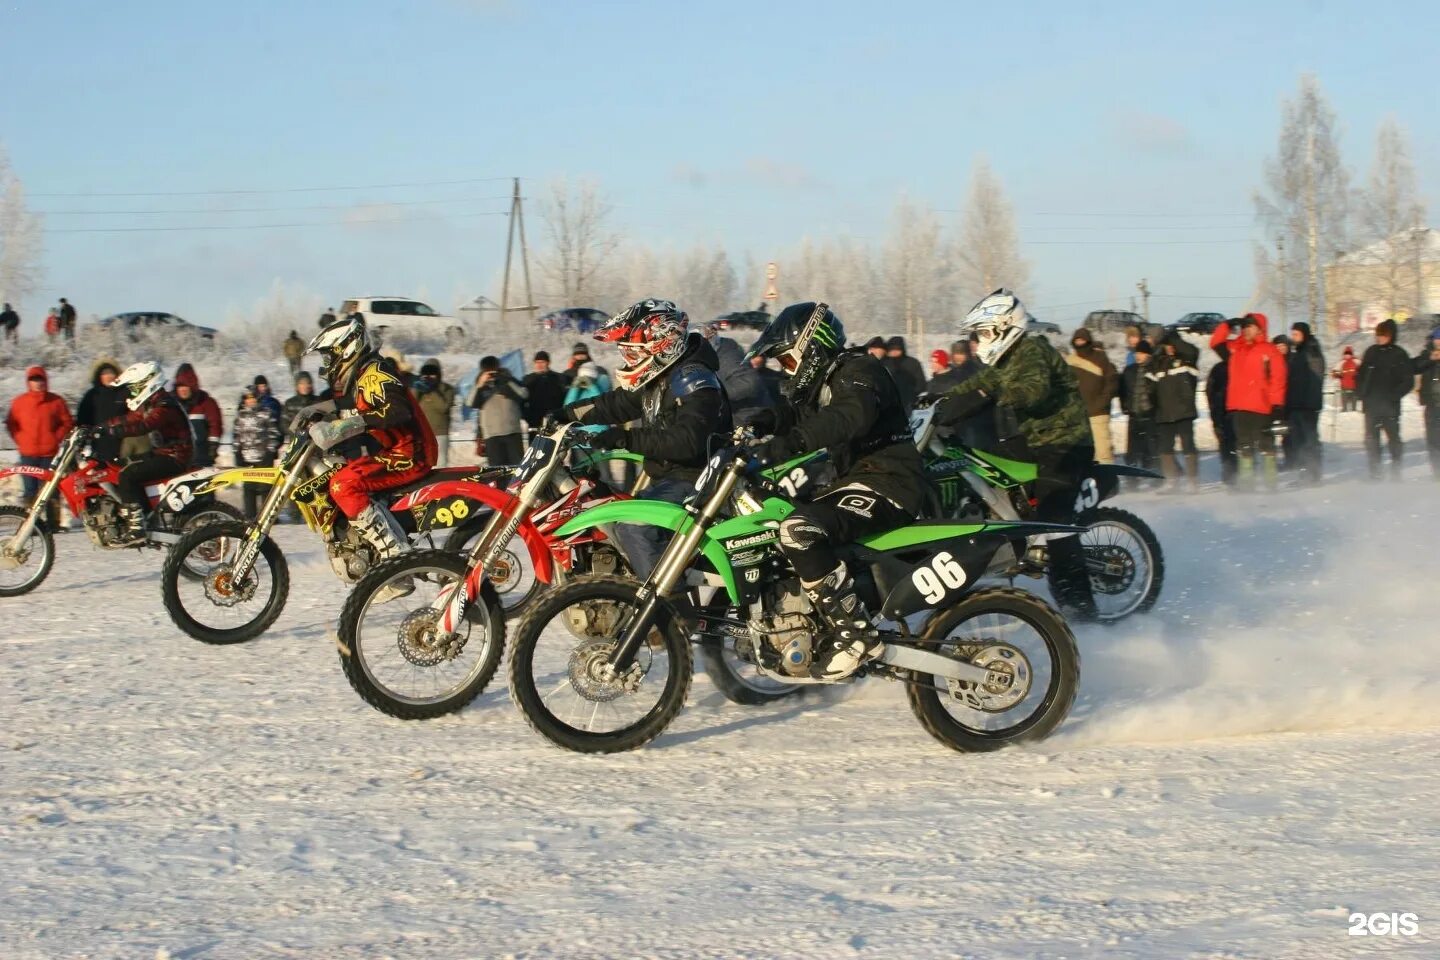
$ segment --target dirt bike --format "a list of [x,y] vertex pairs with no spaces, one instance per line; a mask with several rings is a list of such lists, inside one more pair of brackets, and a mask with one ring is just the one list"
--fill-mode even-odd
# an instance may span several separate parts
[[[650,523],[676,534],[646,581],[602,575],[580,578],[539,598],[516,630],[509,669],[511,697],[534,730],[559,747],[580,752],[607,753],[642,747],[666,728],[683,706],[693,676],[690,635],[713,647],[728,637],[761,674],[783,684],[831,683],[810,677],[814,640],[825,635],[793,569],[778,548],[778,525],[794,509],[779,487],[753,469],[744,448],[729,448],[713,456],[685,505],[636,500],[598,506],[565,523],[557,532],[561,537],[619,521]],[[912,710],[927,731],[954,750],[981,751],[1047,736],[1066,716],[1078,685],[1079,657],[1073,637],[1060,615],[1040,598],[1008,587],[976,588],[997,550],[1017,537],[1080,532],[1080,528],[1047,523],[922,520],[902,528],[866,537],[843,549],[866,607],[894,622],[894,629],[881,633],[874,655],[843,683],[875,675],[905,682]],[[909,617],[924,614],[917,633],[910,632]],[[734,612],[716,614],[718,604]]]
[[[1119,508],[1099,506],[1120,491],[1120,477],[1162,479],[1155,471],[1115,464],[1094,463],[1079,485],[1073,523],[1085,529],[1081,539],[1099,621],[1115,621],[1150,609],[1158,599],[1164,580],[1164,557],[1157,537],[1142,519]],[[1029,520],[1035,518],[1035,507],[1026,489],[1038,476],[1035,464],[1011,460],[939,437],[933,422],[935,407],[918,407],[911,415],[912,436],[925,459],[927,473],[939,492],[941,516],[969,522],[988,520]],[[1013,580],[1018,576],[1049,579],[1052,594],[1056,586],[1044,538],[1035,538],[1022,550],[1004,549],[997,551],[991,574]]]
[[[284,507],[293,502],[306,526],[323,536],[333,572],[345,583],[354,583],[376,564],[376,556],[355,527],[347,522],[330,497],[329,481],[346,460],[340,456],[320,450],[303,430],[284,445],[277,466],[239,468],[217,472],[196,491],[206,494],[240,482],[271,486],[253,522],[238,520],[192,529],[177,541],[162,571],[161,586],[164,605],[175,624],[192,638],[213,644],[239,643],[259,637],[280,616],[289,594],[288,561],[270,534]],[[460,550],[485,524],[479,503],[463,499],[444,513],[444,523],[418,524],[413,511],[397,509],[396,502],[410,491],[444,477],[500,476],[500,470],[478,471],[474,466],[436,469],[421,480],[382,494],[410,539],[422,538],[432,547],[438,534],[445,532],[445,548]],[[181,573],[188,556],[194,553],[216,558],[203,577],[193,581]]]
[[[174,547],[183,532],[243,515],[239,509],[216,500],[206,486],[218,468],[198,469],[146,487],[149,509],[144,528],[145,539],[137,542],[127,538],[117,486],[121,465],[92,459],[87,448],[94,429],[76,427],[63,439],[49,467],[9,465],[0,468],[0,478],[27,475],[43,482],[30,507],[0,506],[0,596],[19,596],[37,588],[47,577],[56,557],[49,513],[58,518],[57,490],[73,514],[80,518],[94,546],[106,549]],[[204,575],[218,556],[197,554],[188,563],[177,565],[176,574],[192,580]]]
[[[437,550],[414,551],[382,562],[359,581],[342,608],[337,639],[342,668],[359,696],[378,710],[403,719],[426,719],[459,710],[480,694],[492,678],[503,654],[506,591],[521,592],[528,603],[543,588],[564,581],[573,570],[616,572],[627,569],[623,557],[598,527],[560,538],[554,531],[586,508],[628,498],[609,489],[592,470],[600,458],[587,457],[573,470],[566,468],[568,453],[587,436],[576,424],[567,424],[536,434],[505,488],[472,480],[445,480],[413,490],[396,505],[414,509],[450,509],[453,502],[467,498],[490,507],[489,520],[467,555]],[[400,583],[416,588],[405,597],[386,599]],[[521,591],[519,571],[528,569],[532,575]]]

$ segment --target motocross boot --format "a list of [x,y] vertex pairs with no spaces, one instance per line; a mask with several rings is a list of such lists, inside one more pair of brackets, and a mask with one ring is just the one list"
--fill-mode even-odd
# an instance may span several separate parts
[[[407,549],[407,538],[389,510],[377,506],[372,502],[352,521],[360,535],[375,553],[377,563],[398,555]],[[412,593],[414,589],[413,581],[398,580],[387,584],[376,593],[374,602],[383,603]]]
[[859,597],[845,563],[841,563],[818,582],[802,582],[808,599],[829,631],[827,636],[820,638],[810,670],[812,677],[825,680],[841,680],[853,674],[864,661],[879,651],[878,633],[872,625],[870,616]]
[[118,518],[120,522],[117,538],[113,546],[130,546],[143,542],[146,538],[144,527],[145,519],[145,511],[141,507],[131,504],[123,504],[118,512]]

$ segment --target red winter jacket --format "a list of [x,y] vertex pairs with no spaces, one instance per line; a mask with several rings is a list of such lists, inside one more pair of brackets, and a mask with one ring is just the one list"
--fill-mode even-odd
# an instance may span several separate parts
[[73,419],[63,398],[48,391],[48,377],[43,367],[36,365],[26,369],[27,386],[31,378],[40,377],[47,387],[41,391],[27,391],[13,400],[6,421],[7,429],[14,440],[20,455],[30,457],[54,457],[60,443],[73,427]]
[[1228,383],[1226,395],[1226,408],[1228,412],[1242,411],[1268,415],[1277,407],[1284,407],[1286,391],[1286,361],[1267,337],[1268,321],[1264,314],[1247,314],[1258,321],[1260,333],[1254,342],[1246,342],[1241,334],[1228,340],[1232,330],[1226,325],[1218,325],[1209,344],[1214,350],[1224,345],[1228,351]]
[[1352,353],[1347,353],[1340,363],[1337,374],[1342,390],[1352,391],[1356,389],[1359,366]]
[[[177,369],[174,380],[177,391],[175,398],[186,415],[190,424],[195,450],[195,461],[197,465],[210,466],[208,446],[220,443],[223,432],[222,412],[214,398],[201,388],[197,374],[191,364],[182,362]],[[192,392],[189,400],[178,397],[178,388],[182,386],[188,386]]]
[[185,414],[175,397],[162,390],[149,400],[140,410],[128,412],[124,417],[116,418],[108,424],[114,434],[120,436],[135,436],[150,434],[152,441],[152,455],[172,458],[186,469],[191,465],[194,447],[192,433]]

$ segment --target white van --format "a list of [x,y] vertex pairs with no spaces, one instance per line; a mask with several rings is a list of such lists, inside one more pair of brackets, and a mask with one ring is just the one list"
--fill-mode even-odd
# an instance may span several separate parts
[[344,300],[337,316],[343,317],[355,313],[362,314],[368,329],[380,343],[392,335],[442,342],[449,346],[457,345],[464,337],[465,331],[458,318],[440,314],[424,302],[404,297],[359,297]]

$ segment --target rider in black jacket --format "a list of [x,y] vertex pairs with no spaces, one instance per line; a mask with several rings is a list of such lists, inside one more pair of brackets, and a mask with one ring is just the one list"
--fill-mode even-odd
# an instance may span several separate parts
[[779,526],[779,546],[793,565],[813,606],[831,630],[830,642],[816,651],[811,673],[824,679],[840,679],[854,672],[871,651],[877,635],[845,563],[838,558],[836,548],[865,535],[892,529],[916,519],[931,494],[920,455],[914,445],[900,389],[880,361],[864,352],[846,351],[844,327],[825,304],[801,303],[787,307],[771,321],[751,349],[750,356],[774,357],[789,378],[784,387],[788,403],[758,424],[776,434],[755,450],[761,463],[777,463],[814,450],[828,449],[838,478],[810,502],[797,507]]
[[[576,402],[561,410],[561,420],[613,425],[596,436],[597,446],[631,451],[644,457],[644,471],[650,482],[640,497],[680,503],[693,491],[693,484],[708,460],[714,435],[730,432],[733,427],[729,401],[719,377],[717,355],[701,335],[689,332],[688,316],[668,300],[644,300],[611,319],[595,334],[597,340],[618,344],[624,364],[615,374],[620,389]],[[616,533],[636,575],[646,576],[664,549],[666,532],[652,526],[619,525]],[[640,421],[640,426],[621,426],[632,421]]]

